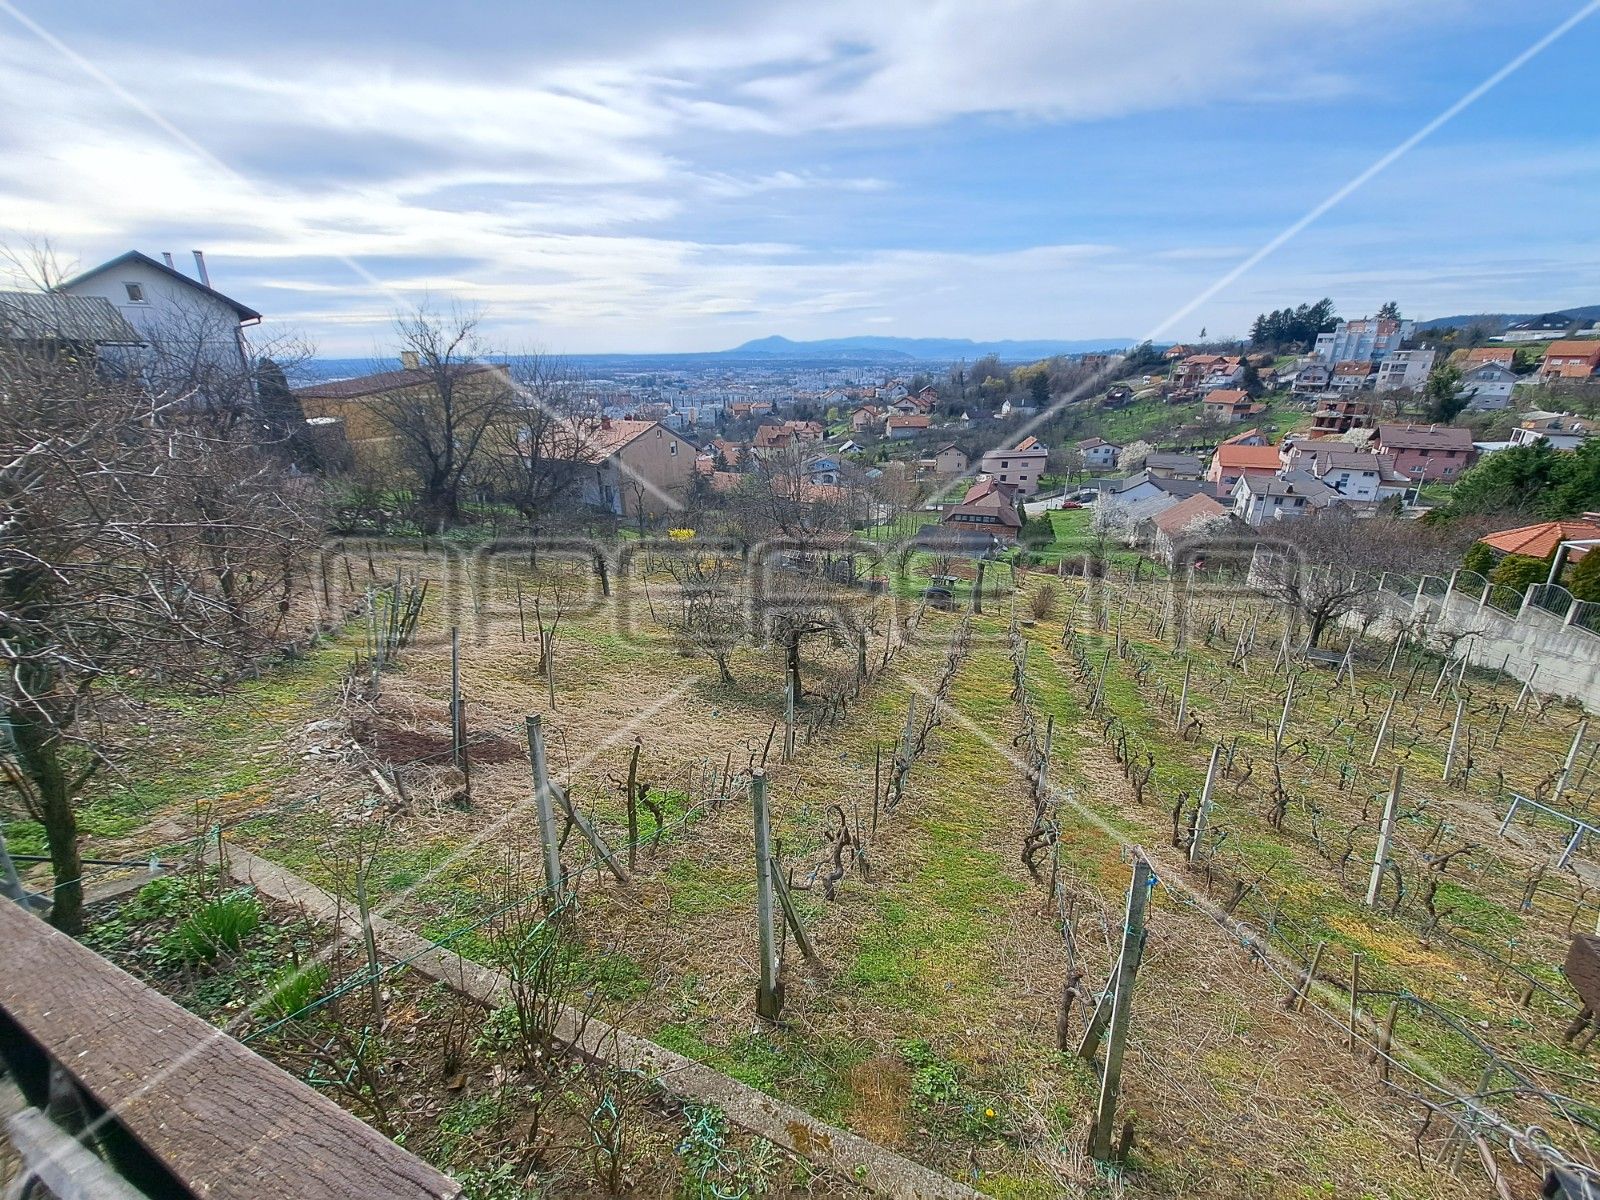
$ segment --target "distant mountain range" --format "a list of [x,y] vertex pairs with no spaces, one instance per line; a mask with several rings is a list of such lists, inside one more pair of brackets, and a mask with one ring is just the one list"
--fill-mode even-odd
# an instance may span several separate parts
[[1454,326],[1463,329],[1476,325],[1484,327],[1492,333],[1502,332],[1511,325],[1538,317],[1559,313],[1570,317],[1575,321],[1592,321],[1600,319],[1600,304],[1552,310],[1547,313],[1488,313],[1466,314],[1432,318],[1417,322],[1418,330],[1429,330]]
[[798,342],[781,336],[772,336],[746,342],[733,349],[719,352],[719,357],[802,359],[939,362],[946,363],[963,359],[972,360],[992,353],[1007,361],[1031,361],[1058,355],[1125,349],[1136,343],[1132,337],[1064,340],[1014,340],[982,341],[954,338],[914,338],[883,336],[858,336]]

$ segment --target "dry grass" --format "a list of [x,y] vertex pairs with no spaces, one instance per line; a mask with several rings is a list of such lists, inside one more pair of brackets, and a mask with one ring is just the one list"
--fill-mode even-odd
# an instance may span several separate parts
[[[500,748],[475,759],[471,808],[419,802],[395,815],[383,859],[391,916],[438,936],[470,926],[508,863],[536,891],[540,869],[521,725],[526,712],[544,711],[553,771],[620,846],[625,812],[618,786],[637,736],[643,777],[667,804],[669,835],[642,847],[627,887],[593,872],[581,878],[577,922],[590,975],[610,1014],[626,1025],[1000,1195],[1256,1196],[1325,1194],[1451,1197],[1473,1189],[1412,1155],[1413,1109],[1385,1093],[1325,1021],[1283,1009],[1283,984],[1196,906],[1157,893],[1125,1074],[1125,1106],[1137,1115],[1134,1166],[1123,1181],[1106,1181],[1082,1155],[1082,1134],[1095,1082],[1054,1048],[1055,1011],[1067,965],[1060,930],[1019,856],[1033,808],[1007,752],[1018,729],[1000,618],[987,618],[926,755],[914,766],[903,804],[866,837],[867,879],[852,871],[831,903],[815,889],[795,893],[826,966],[812,972],[790,948],[783,1026],[761,1031],[753,1019],[754,924],[749,815],[742,798],[716,802],[724,764],[747,770],[782,719],[780,657],[770,651],[740,650],[732,689],[719,687],[708,664],[684,659],[649,618],[638,580],[619,581],[620,599],[644,614],[635,637],[607,609],[564,618],[557,638],[555,711],[519,624],[509,584],[457,597],[470,734]],[[1061,866],[1075,906],[1079,962],[1091,983],[1107,978],[1127,879],[1121,842],[1164,846],[1168,813],[1152,801],[1138,806],[1073,683],[1056,618],[1031,629],[1030,688],[1058,720],[1053,778],[1074,789],[1084,813],[1062,809]],[[800,885],[825,858],[832,803],[870,832],[874,748],[897,742],[908,698],[932,686],[957,618],[930,614],[922,637],[852,706],[848,717],[779,763],[780,727],[768,761],[776,829]],[[1365,920],[1346,903],[1338,877],[1307,843],[1298,810],[1283,838],[1261,832],[1262,792],[1223,797],[1218,826],[1293,865],[1280,876],[1287,895],[1326,918],[1328,929],[1436,995],[1464,991],[1500,1023],[1512,1016],[1480,966],[1393,923]],[[448,599],[443,596],[420,642],[386,678],[366,744],[401,768],[413,798],[448,794],[452,781],[419,759],[447,746]],[[361,761],[332,754],[312,760],[296,783],[335,797],[315,819],[277,819],[237,836],[304,867],[325,843],[374,818]],[[1134,688],[1115,664],[1113,704],[1162,745],[1161,794],[1193,783],[1210,743],[1176,742],[1145,688]],[[1494,891],[1549,849],[1549,839],[1523,831],[1501,846],[1485,886]],[[1498,754],[1511,778],[1528,779],[1563,734],[1553,722]],[[1472,837],[1497,818],[1490,797],[1480,789],[1438,798]],[[1346,700],[1309,686],[1293,731],[1312,742]],[[848,651],[811,646],[807,680],[844,681],[854,668]],[[1248,727],[1240,714],[1196,690],[1208,738]],[[1281,682],[1259,661],[1241,679],[1263,712]],[[1524,924],[1547,953],[1566,918],[1541,908]],[[1146,634],[1139,640],[1169,683],[1182,668]],[[1132,637],[1143,597],[1133,589],[1119,599]],[[1195,652],[1219,679],[1226,646]],[[1075,580],[1061,596],[1069,611],[1087,585]],[[1362,693],[1388,693],[1363,666]],[[570,866],[587,861],[575,837],[565,851]],[[1540,1013],[1534,1041],[1547,1042],[1551,1017]]]

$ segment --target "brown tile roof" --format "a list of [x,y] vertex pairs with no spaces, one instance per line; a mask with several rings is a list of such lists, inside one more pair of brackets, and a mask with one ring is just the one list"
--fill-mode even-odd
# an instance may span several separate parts
[[1206,394],[1203,401],[1207,404],[1216,404],[1237,405],[1243,403],[1248,403],[1249,397],[1246,391],[1239,389],[1214,389]]
[[991,494],[999,494],[1004,496],[1007,504],[1014,503],[1015,490],[1012,485],[992,479],[987,479],[973,485],[968,489],[962,501],[963,505],[970,505]]
[[584,443],[581,454],[584,461],[595,463],[602,462],[650,430],[660,428],[666,436],[678,437],[656,421],[622,419],[618,420],[608,420],[585,426],[582,434]]
[[1028,436],[1017,443],[1011,452],[1026,452],[1034,450],[1044,450],[1045,448],[1036,436]]
[[1167,509],[1153,518],[1153,524],[1171,538],[1180,535],[1196,522],[1226,515],[1229,510],[1204,493],[1196,493]]
[[1252,427],[1223,441],[1220,445],[1227,446],[1245,444],[1249,438],[1262,438],[1262,431],[1257,427]]
[[1224,470],[1276,471],[1280,466],[1279,449],[1274,446],[1233,445],[1223,444],[1215,450],[1214,461]]
[[1585,358],[1593,362],[1600,359],[1600,345],[1593,339],[1575,340],[1577,339],[1556,341],[1551,343],[1545,353],[1545,358],[1558,357],[1578,357]]
[[781,426],[763,425],[756,430],[753,440],[753,445],[757,448],[781,448],[789,445],[792,435],[792,431]]
[[1423,450],[1443,449],[1468,450],[1472,448],[1472,431],[1464,427],[1445,425],[1418,426],[1411,424],[1379,424],[1379,442],[1387,450],[1400,449]]
[[995,523],[1010,528],[1019,528],[1021,524],[1013,503],[1001,492],[986,493],[975,501],[965,501],[960,505],[948,511],[943,518],[944,522],[959,521],[962,516],[979,516],[993,518]]
[[1550,555],[1562,541],[1600,538],[1600,523],[1582,520],[1544,522],[1497,532],[1482,538],[1482,542],[1503,553],[1525,555],[1541,559]]
[[932,421],[927,415],[917,414],[895,414],[887,418],[886,427],[891,429],[900,428],[928,428]]
[[[307,386],[294,391],[298,397],[316,399],[351,399],[388,393],[431,384],[435,380],[432,372],[420,367],[371,374]],[[467,363],[453,367],[451,372],[455,379],[492,372],[501,369],[487,364]]]

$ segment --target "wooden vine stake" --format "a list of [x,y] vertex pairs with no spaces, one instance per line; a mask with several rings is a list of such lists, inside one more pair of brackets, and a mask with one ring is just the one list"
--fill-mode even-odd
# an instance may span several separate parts
[[777,1021],[782,1006],[782,986],[779,971],[778,944],[769,815],[767,799],[767,779],[764,771],[758,769],[752,776],[750,787],[752,801],[756,866],[759,975],[756,1006],[759,1015],[769,1021]]
[[1386,736],[1398,694],[1396,690],[1391,689],[1391,695],[1380,724],[1374,746],[1369,759],[1369,766],[1375,765],[1385,737]]
[[559,835],[556,827],[553,802],[548,774],[540,717],[536,713],[525,718],[535,785],[535,798],[538,826],[545,872],[545,896],[552,910],[559,908],[564,902],[564,883],[560,857]]
[[1397,764],[1394,769],[1391,788],[1384,807],[1377,846],[1365,901],[1366,907],[1376,907],[1379,889],[1388,858],[1403,780],[1403,766]]
[[1551,798],[1551,804],[1559,803],[1567,787],[1587,730],[1587,718],[1579,721],[1575,733]]
[[[1106,1027],[1106,1057],[1095,1115],[1089,1138],[1089,1154],[1098,1161],[1109,1161],[1112,1156],[1117,1099],[1120,1091],[1120,1079],[1127,1038],[1135,979],[1145,940],[1145,918],[1152,877],[1151,867],[1141,851],[1135,850],[1132,878],[1128,895],[1123,940],[1112,991],[1102,998],[1085,1036],[1089,1055],[1080,1045],[1079,1054],[1093,1060],[1094,1048],[1091,1037],[1098,1041],[1097,1027]],[[1108,1010],[1108,1015],[1102,1019],[1101,1010]]]
[[1201,847],[1212,805],[1212,796],[1223,746],[1218,742],[1213,747],[1188,849],[1190,863],[1198,862],[1201,855]]
[[1458,698],[1442,776],[1442,780],[1447,784],[1451,781],[1457,752],[1465,704],[1464,698]]

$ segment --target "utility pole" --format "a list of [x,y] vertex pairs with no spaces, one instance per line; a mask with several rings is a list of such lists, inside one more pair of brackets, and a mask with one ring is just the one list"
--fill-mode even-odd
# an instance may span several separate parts
[[759,976],[756,1011],[765,1020],[776,1022],[782,1006],[782,986],[780,977],[774,903],[774,891],[766,776],[764,771],[758,769],[752,777],[751,786],[756,864]]
[[1403,781],[1403,766],[1397,764],[1394,769],[1391,789],[1385,803],[1376,851],[1365,902],[1367,907],[1375,907],[1381,881],[1392,840],[1397,809]]
[[563,903],[563,878],[560,857],[559,837],[556,828],[540,715],[534,714],[525,718],[535,785],[535,798],[540,839],[544,863],[546,885],[545,894],[553,910]]
[[1123,941],[1111,1003],[1106,1058],[1089,1146],[1090,1156],[1104,1162],[1111,1157],[1113,1131],[1135,979],[1145,940],[1145,917],[1151,882],[1151,868],[1141,851],[1135,850],[1132,879],[1128,895]]

